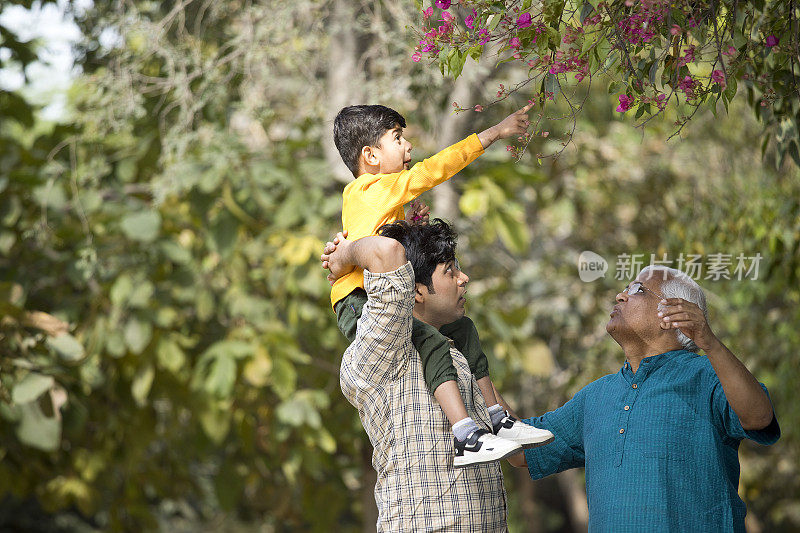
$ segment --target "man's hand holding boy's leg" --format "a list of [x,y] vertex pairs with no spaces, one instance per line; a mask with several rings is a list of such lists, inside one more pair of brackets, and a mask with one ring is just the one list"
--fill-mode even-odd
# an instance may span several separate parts
[[405,250],[400,242],[390,238],[379,236],[369,236],[353,241],[346,240],[346,232],[339,232],[331,241],[327,242],[320,257],[323,267],[331,271],[327,278],[331,286],[338,279],[347,274],[357,267],[376,273],[391,272],[406,263]]
[[478,134],[478,138],[485,151],[491,144],[500,139],[512,137],[516,137],[525,133],[530,124],[527,114],[533,104],[529,104],[507,117],[499,123]]

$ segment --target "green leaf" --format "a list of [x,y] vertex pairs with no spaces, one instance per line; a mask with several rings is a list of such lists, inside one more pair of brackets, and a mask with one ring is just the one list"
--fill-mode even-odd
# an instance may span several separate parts
[[61,422],[59,418],[53,417],[47,417],[42,410],[37,401],[33,401],[25,404],[20,405],[20,423],[16,429],[17,436],[22,443],[37,449],[45,451],[54,451],[58,449],[61,438]]
[[544,90],[548,93],[553,92],[552,97],[555,102],[560,92],[560,84],[556,74],[549,73],[545,76],[544,83]]
[[497,231],[501,240],[510,251],[520,254],[524,253],[528,248],[529,240],[527,229],[523,221],[520,216],[515,216],[503,210],[496,212]]
[[55,337],[48,337],[48,345],[55,350],[58,355],[68,362],[75,362],[81,360],[86,354],[83,345],[74,337],[66,333],[65,333]]
[[737,81],[733,76],[729,76],[726,81],[727,85],[723,93],[730,102],[737,93]]
[[173,340],[162,337],[159,342],[156,354],[159,366],[175,374],[176,374],[184,367],[186,360],[185,354],[179,345]]
[[53,377],[31,372],[24,377],[20,382],[15,385],[12,391],[12,400],[17,404],[24,404],[36,400],[53,386],[55,382]]
[[210,234],[213,247],[223,258],[227,258],[234,248],[237,238],[239,226],[239,221],[226,210],[221,212],[216,218],[213,223]]
[[590,16],[594,11],[594,6],[590,3],[585,0],[582,6],[580,15],[579,19],[582,26],[586,18]]
[[121,228],[128,238],[146,243],[154,241],[157,237],[161,226],[161,215],[156,211],[143,211],[137,213],[126,215],[121,222]]
[[233,359],[225,357],[215,357],[210,365],[207,377],[204,384],[204,389],[210,394],[217,398],[226,399],[230,397],[235,383],[236,375],[236,364]]
[[478,62],[483,52],[484,48],[483,46],[472,46],[467,51],[467,53],[471,58]]
[[232,401],[211,401],[205,408],[200,411],[199,418],[203,431],[214,443],[219,444],[225,439],[230,429]]
[[141,407],[145,405],[154,379],[155,372],[153,367],[150,363],[140,366],[135,375],[131,387],[131,393],[138,406]]
[[144,280],[136,284],[131,293],[128,303],[131,307],[144,308],[150,306],[155,289],[153,283],[148,280]]
[[149,343],[152,337],[152,323],[134,317],[129,320],[124,329],[124,339],[126,344],[132,353],[136,354],[140,354]]
[[126,274],[121,274],[116,280],[112,286],[109,295],[112,304],[118,307],[124,306],[133,291],[133,282],[130,276]]
[[285,359],[281,358],[277,358],[273,360],[272,379],[272,387],[280,398],[287,398],[296,388],[297,374],[293,365]]

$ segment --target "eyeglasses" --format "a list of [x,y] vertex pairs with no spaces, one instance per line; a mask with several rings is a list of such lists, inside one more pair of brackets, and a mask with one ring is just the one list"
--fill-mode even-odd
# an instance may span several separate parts
[[664,299],[664,297],[653,291],[645,286],[640,282],[633,282],[626,287],[622,292],[626,293],[630,296],[636,294],[646,291],[654,295],[660,299]]

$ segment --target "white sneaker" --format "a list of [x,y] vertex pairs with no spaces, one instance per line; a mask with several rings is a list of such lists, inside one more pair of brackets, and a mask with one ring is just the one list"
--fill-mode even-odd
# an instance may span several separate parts
[[495,435],[519,444],[522,448],[527,449],[537,447],[554,441],[554,436],[550,431],[532,426],[524,423],[512,417],[506,411],[506,416],[497,424],[493,428]]
[[460,467],[502,460],[522,450],[522,446],[509,440],[497,436],[483,429],[479,429],[472,432],[465,441],[454,440],[456,455],[454,459],[454,467]]

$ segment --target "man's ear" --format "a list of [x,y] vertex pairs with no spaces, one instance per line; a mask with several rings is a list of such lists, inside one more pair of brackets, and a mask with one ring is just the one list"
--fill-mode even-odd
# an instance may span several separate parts
[[415,303],[424,304],[425,298],[429,293],[428,289],[425,285],[420,283],[416,283],[415,288]]
[[364,146],[361,150],[361,155],[364,162],[369,165],[378,165],[380,161],[379,160],[375,151],[374,147],[368,146]]

